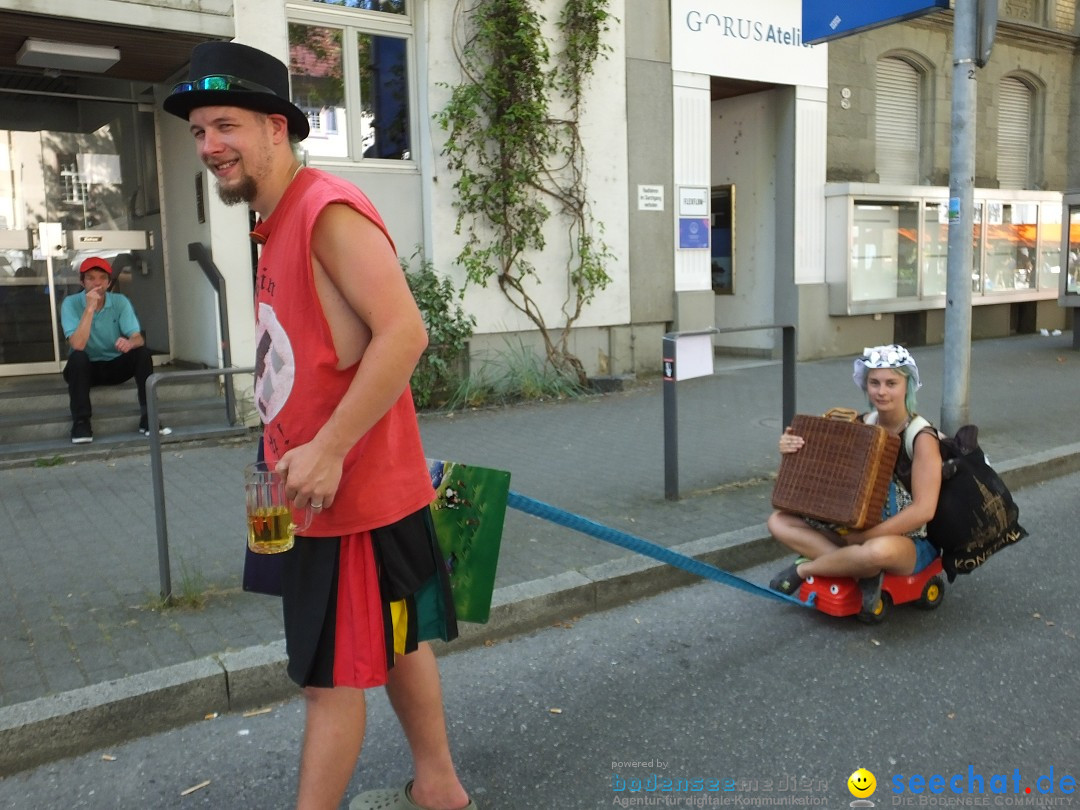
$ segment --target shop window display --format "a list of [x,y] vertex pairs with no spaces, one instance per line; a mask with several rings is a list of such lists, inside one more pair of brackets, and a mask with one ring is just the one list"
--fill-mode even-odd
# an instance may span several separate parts
[[[839,268],[829,260],[830,310],[835,316],[910,311],[944,306],[947,291],[950,208],[947,189],[931,189],[905,197],[876,198],[863,187],[831,184],[826,189],[827,243],[846,253],[846,260]],[[1080,283],[1080,239],[1075,240],[1069,257],[1063,255],[1060,193],[977,189],[973,206],[971,284],[973,305],[1000,303],[1014,298],[1025,301],[1051,297],[1060,287],[1066,259],[1071,263],[1070,290]]]
[[1009,290],[1026,290],[1035,288],[1035,256],[1038,231],[1038,206],[1030,203],[1005,204],[991,201],[987,206],[986,253],[986,271],[984,282],[986,292],[1001,292]]
[[1037,260],[1036,277],[1039,289],[1058,290],[1062,261],[1062,246],[1061,233],[1062,209],[1060,205],[1044,204],[1040,207],[1039,215],[1042,238]]
[[1066,264],[1066,294],[1080,294],[1080,207],[1070,206],[1069,213],[1069,246]]
[[918,260],[919,206],[917,202],[882,203],[856,200],[852,232],[852,253],[851,274],[852,300],[863,301],[910,297],[918,295]]

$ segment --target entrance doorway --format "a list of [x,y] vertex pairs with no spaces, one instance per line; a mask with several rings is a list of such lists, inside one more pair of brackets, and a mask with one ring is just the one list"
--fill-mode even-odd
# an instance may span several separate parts
[[64,297],[81,291],[78,268],[87,257],[104,256],[114,267],[112,291],[122,292],[132,300],[152,352],[169,353],[167,310],[159,234],[160,218],[152,108],[137,102],[90,95],[9,91],[10,81],[0,72],[0,343],[0,376],[53,373],[62,369],[68,349],[58,316]]

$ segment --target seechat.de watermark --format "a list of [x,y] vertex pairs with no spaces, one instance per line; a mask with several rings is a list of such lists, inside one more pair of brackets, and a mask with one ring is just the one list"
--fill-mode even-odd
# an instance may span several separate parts
[[1076,799],[1076,779],[1072,774],[1058,772],[1052,767],[1036,776],[1025,776],[1018,767],[1007,773],[982,774],[973,765],[969,765],[966,772],[947,774],[896,774],[888,782],[892,806],[958,807],[977,806],[997,807],[1018,806],[1045,807],[1073,805]]

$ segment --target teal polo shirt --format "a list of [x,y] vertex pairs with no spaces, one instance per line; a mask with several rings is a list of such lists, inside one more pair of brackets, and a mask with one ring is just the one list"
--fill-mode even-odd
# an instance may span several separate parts
[[[116,293],[106,293],[104,306],[94,314],[89,338],[85,350],[92,362],[102,362],[111,360],[122,355],[115,347],[116,340],[122,336],[128,337],[142,330],[130,301],[126,296]],[[67,296],[63,301],[61,309],[61,324],[66,337],[70,339],[71,335],[76,331],[86,306],[86,290],[79,293]]]

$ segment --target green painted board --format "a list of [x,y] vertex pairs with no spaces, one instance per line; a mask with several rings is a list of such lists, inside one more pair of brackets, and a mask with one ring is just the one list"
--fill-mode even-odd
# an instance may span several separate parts
[[436,496],[431,511],[440,546],[447,564],[457,617],[461,621],[484,623],[489,617],[509,490],[510,472],[440,460],[428,460],[428,466]]

